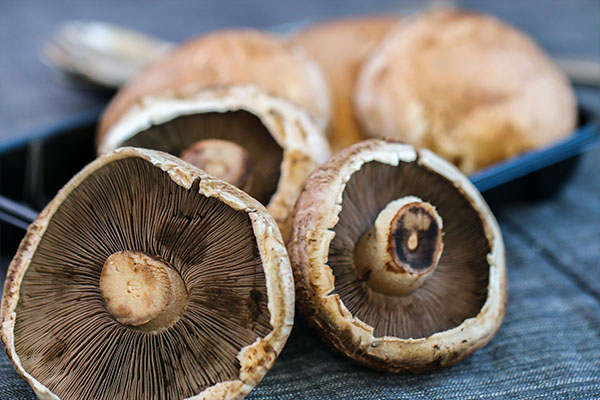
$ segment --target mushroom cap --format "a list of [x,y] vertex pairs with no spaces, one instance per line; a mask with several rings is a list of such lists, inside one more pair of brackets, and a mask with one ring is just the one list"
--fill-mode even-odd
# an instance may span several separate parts
[[322,130],[327,126],[329,118],[329,91],[323,75],[316,64],[300,49],[269,33],[248,29],[216,31],[187,41],[162,59],[151,65],[121,89],[109,104],[100,121],[98,142],[106,132],[127,110],[130,106],[146,95],[156,95],[183,89],[190,85],[204,87],[255,84],[273,95],[286,99],[307,111],[317,122]]
[[[135,376],[136,382],[151,382],[159,376],[165,379],[151,392],[135,392],[142,398],[164,398],[172,393],[168,387],[178,384],[168,380],[189,354],[195,343],[202,348],[186,371],[187,375],[202,374],[202,365],[225,362],[236,364],[240,370],[223,381],[219,381],[223,376],[216,372],[205,379],[217,379],[196,393],[185,393],[185,397],[195,399],[230,399],[244,397],[262,379],[284,346],[293,324],[294,298],[292,274],[284,245],[275,221],[258,202],[243,192],[168,154],[150,150],[122,148],[91,163],[67,183],[30,226],[8,271],[3,293],[1,314],[2,326],[1,337],[6,350],[17,371],[32,387],[39,398],[48,399],[73,398],[73,393],[52,392],[64,380],[70,380],[69,390],[88,390],[94,384],[97,392],[75,393],[75,397],[100,398],[118,389],[124,375]],[[164,332],[141,332],[113,321],[107,313],[98,311],[99,288],[92,282],[99,279],[101,266],[86,266],[86,254],[75,254],[68,246],[90,252],[110,250],[121,238],[118,232],[106,232],[114,242],[105,241],[91,232],[80,232],[77,238],[67,232],[57,238],[58,229],[69,229],[79,221],[94,217],[71,211],[85,211],[109,225],[113,221],[134,221],[145,211],[153,216],[138,229],[148,233],[147,241],[156,240],[157,252],[169,252],[160,244],[179,229],[189,229],[192,233],[197,226],[195,218],[210,220],[208,208],[198,211],[202,204],[210,204],[232,215],[228,221],[239,220],[251,227],[245,248],[253,247],[260,260],[254,275],[255,288],[241,287],[243,265],[232,265],[220,275],[219,285],[232,286],[218,296],[224,298],[237,289],[245,291],[254,290],[265,294],[250,294],[254,302],[246,304],[258,326],[261,317],[266,323],[264,334],[257,334],[229,360],[225,361],[232,343],[241,340],[229,336],[230,322],[249,317],[233,301],[226,306],[240,314],[213,326],[208,319],[218,316],[222,308],[216,298],[208,298],[204,310],[207,318],[199,325],[189,315],[198,310],[195,304],[217,287],[200,287],[191,282],[203,273],[198,269],[204,261],[182,267],[186,259],[202,251],[202,247],[216,251],[215,245],[207,241],[220,237],[213,232],[192,237],[199,245],[185,244],[170,256],[171,265],[181,264],[178,268],[189,293],[188,303],[179,321],[167,330],[175,336],[165,336]],[[43,311],[71,300],[72,287],[87,281],[87,290],[76,298],[75,313],[66,315],[46,314],[40,319],[45,328],[34,332],[36,344],[48,340],[54,340],[46,353],[35,352],[33,368],[49,365],[42,373],[51,377],[47,383],[27,368],[32,366],[23,353],[29,351],[19,344],[19,333],[27,322],[22,315],[31,304]],[[149,176],[160,177],[162,185],[150,185],[149,193],[166,192],[168,203],[164,208],[178,207],[167,226],[152,226],[155,221],[161,219],[160,210],[144,209],[145,196],[128,198],[123,193],[143,186],[143,179]],[[98,326],[105,330],[114,328],[106,349],[99,352],[97,360],[82,361],[81,357],[105,336],[90,329]],[[53,321],[58,319],[69,324],[76,322],[82,331],[73,340],[78,343],[65,343],[67,327],[57,327]],[[107,204],[105,209],[89,197],[76,198],[88,190],[99,192],[97,197],[127,199],[122,203]],[[231,342],[217,351],[196,337],[204,333],[213,338],[224,337]],[[150,363],[146,345],[159,340],[164,354],[171,354],[168,359],[155,358]],[[124,350],[120,346],[128,340],[127,335],[138,337],[141,346],[136,353],[118,357]],[[122,220],[111,212],[111,205],[117,207],[130,205],[134,210]],[[78,350],[67,362],[68,368],[52,368],[65,352]],[[132,183],[125,188],[109,185],[103,188],[93,185],[112,180]],[[38,274],[44,260],[47,264],[46,279],[30,280],[32,275]],[[119,360],[138,366],[138,370],[116,370]],[[130,174],[118,176],[119,165],[134,165]],[[103,366],[122,373],[98,376]],[[48,248],[51,243],[64,243],[62,251]],[[239,245],[231,243],[224,246],[234,255]],[[140,238],[136,246],[150,246]],[[85,239],[93,237],[88,248],[84,247]],[[213,257],[212,265],[226,262]],[[27,293],[32,285],[42,290]],[[117,396],[136,397],[121,391]],[[84,381],[85,376],[92,376],[93,383]],[[146,366],[135,364],[145,358]],[[69,281],[60,285],[61,279],[66,276]],[[53,259],[64,263],[48,264]],[[106,363],[106,357],[112,357],[112,363]],[[187,221],[182,225],[180,215]],[[92,362],[92,369],[84,368]],[[217,332],[210,332],[211,325]]]
[[353,101],[352,100],[359,69],[364,60],[392,27],[398,22],[398,18],[387,16],[368,16],[331,20],[313,25],[296,33],[290,38],[291,42],[305,49],[312,58],[318,63],[329,82],[331,93],[331,104],[332,114],[329,140],[334,153],[363,139],[360,129],[355,118]]
[[[287,246],[295,277],[297,301],[302,312],[331,347],[364,365],[387,371],[419,372],[453,364],[487,344],[500,326],[505,312],[506,294],[506,277],[504,247],[499,227],[485,202],[472,184],[455,167],[427,150],[416,150],[411,146],[391,141],[373,139],[356,144],[340,152],[311,175],[296,205],[292,239]],[[356,277],[353,250],[358,240],[388,202],[407,195],[415,195],[436,207],[444,223],[444,249],[437,269],[425,284],[410,295],[395,297],[376,293]],[[434,315],[444,320],[442,328],[436,329]]]
[[[292,209],[306,179],[313,170],[328,159],[330,154],[328,143],[310,117],[304,112],[289,102],[272,96],[254,85],[220,88],[192,89],[168,95],[143,97],[126,112],[99,140],[99,153],[112,151],[148,129],[187,115],[244,111],[259,119],[277,145],[283,150],[279,177],[274,193],[264,200],[259,194],[249,190],[249,194],[264,202],[269,212],[275,219],[279,225],[284,238],[288,239],[291,228]],[[152,143],[153,147],[159,150],[167,150],[163,148],[157,148],[157,143]],[[258,151],[269,150],[258,145]],[[135,146],[145,147],[138,141]],[[165,142],[169,143],[170,138],[165,138]],[[215,132],[208,132],[208,137]]]
[[394,137],[416,146],[428,148],[458,166],[464,173],[468,173],[526,150],[544,145],[568,135],[574,129],[576,122],[576,100],[568,80],[537,44],[524,33],[492,17],[475,13],[455,11],[436,11],[419,15],[400,24],[388,35],[363,66],[358,79],[355,100],[359,120],[368,135],[378,137]]

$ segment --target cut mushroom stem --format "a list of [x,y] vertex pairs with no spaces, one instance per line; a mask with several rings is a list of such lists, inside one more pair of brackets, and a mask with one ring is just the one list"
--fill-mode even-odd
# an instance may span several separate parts
[[243,190],[248,190],[252,183],[253,169],[252,164],[247,151],[242,147],[232,141],[216,139],[208,139],[193,143],[181,153],[181,158],[185,161],[198,167],[210,174],[228,182]]
[[390,202],[378,215],[372,228],[367,231],[361,238],[355,248],[355,261],[356,271],[360,279],[364,280],[373,290],[390,295],[402,296],[412,292],[424,283],[437,267],[443,249],[442,232],[442,219],[432,205],[416,197],[408,196]]
[[108,257],[103,267],[100,278],[100,288],[108,311],[118,322],[124,325],[133,326],[145,331],[156,331],[168,328],[174,324],[179,319],[187,301],[187,292],[182,279],[176,270],[165,262],[141,252],[133,251],[120,251]]

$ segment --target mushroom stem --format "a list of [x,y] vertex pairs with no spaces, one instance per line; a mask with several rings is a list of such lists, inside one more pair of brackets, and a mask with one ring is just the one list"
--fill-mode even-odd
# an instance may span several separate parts
[[365,280],[372,289],[382,293],[399,296],[410,293],[423,284],[434,271],[438,264],[443,249],[442,232],[442,220],[432,205],[414,196],[408,196],[390,202],[378,215],[374,224],[361,238],[355,248],[355,261],[356,273],[361,280]]
[[252,164],[247,151],[242,147],[232,141],[217,139],[208,139],[196,142],[191,145],[182,152],[180,157],[185,161],[202,169],[208,173],[228,182],[243,190],[247,190],[251,186],[253,171]]
[[113,254],[107,258],[103,267],[100,278],[100,288],[108,311],[119,323],[148,331],[152,331],[169,328],[179,319],[187,300],[187,292],[181,276],[168,264],[158,259],[138,251],[122,251]]

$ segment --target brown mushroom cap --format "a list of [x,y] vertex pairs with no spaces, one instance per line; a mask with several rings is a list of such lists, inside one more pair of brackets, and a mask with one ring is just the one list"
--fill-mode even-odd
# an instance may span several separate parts
[[133,107],[101,137],[99,153],[111,151],[120,146],[132,146],[156,149],[178,156],[190,146],[200,140],[217,139],[232,141],[247,151],[253,171],[250,185],[244,188],[250,195],[264,204],[280,226],[284,238],[288,238],[291,225],[291,211],[307,177],[316,167],[326,161],[330,154],[327,142],[309,116],[287,101],[274,97],[254,86],[234,86],[226,88],[213,88],[153,97],[145,97]]
[[[503,320],[506,298],[506,277],[503,242],[497,223],[481,196],[470,182],[453,166],[427,150],[415,150],[412,146],[384,140],[369,140],[352,146],[340,152],[311,175],[296,205],[292,239],[287,245],[295,276],[298,303],[304,314],[332,347],[360,363],[380,370],[418,372],[453,364],[485,345],[493,336]],[[355,253],[363,235],[371,228],[386,205],[406,196],[415,196],[433,206],[443,221],[443,251],[436,268],[422,285],[406,293],[396,293],[373,286],[357,266]],[[409,251],[415,246],[408,237]]]
[[164,94],[169,91],[178,91],[192,85],[198,88],[220,86],[255,84],[273,95],[286,99],[309,112],[321,128],[325,128],[329,118],[329,98],[328,89],[323,76],[317,65],[305,55],[303,51],[271,34],[254,30],[246,29],[213,32],[188,41],[170,53],[163,59],[151,65],[119,91],[109,105],[100,121],[98,143],[111,126],[134,104],[144,96]]
[[313,25],[293,35],[290,40],[306,50],[311,57],[318,63],[328,80],[331,90],[332,110],[330,142],[333,151],[336,152],[363,139],[361,132],[354,115],[354,106],[352,100],[359,69],[363,61],[383,38],[386,33],[398,22],[397,18],[385,16],[370,16],[364,17],[333,20]]
[[466,174],[526,150],[548,144],[572,132],[576,123],[576,99],[568,81],[539,46],[525,34],[493,17],[472,13],[453,11],[436,11],[422,14],[405,21],[392,31],[364,64],[358,79],[355,99],[358,119],[369,136],[394,137],[416,146],[427,147],[459,167]]
[[[239,190],[168,154],[142,149],[122,148],[91,163],[64,187],[30,227],[8,271],[2,302],[2,338],[5,348],[15,367],[40,398],[57,399],[107,398],[149,399],[202,398],[228,399],[243,397],[258,383],[276,359],[291,331],[294,299],[292,276],[284,245],[275,222],[258,202]],[[158,289],[162,297],[149,295]]]

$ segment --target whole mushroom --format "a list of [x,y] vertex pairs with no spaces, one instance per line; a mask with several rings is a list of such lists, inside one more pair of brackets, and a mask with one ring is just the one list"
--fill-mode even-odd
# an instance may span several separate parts
[[394,137],[416,146],[429,148],[457,166],[466,174],[524,151],[545,145],[564,137],[573,131],[577,117],[576,101],[573,90],[566,77],[533,40],[513,27],[490,16],[470,12],[454,11],[431,11],[405,20],[391,31],[363,65],[358,79],[355,100],[358,118],[367,135],[374,137]]
[[31,225],[8,271],[2,299],[2,341],[14,366],[41,399],[230,399],[243,397],[258,383],[272,365],[292,330],[294,297],[292,275],[285,248],[276,223],[258,202],[239,190],[168,154],[142,149],[122,148],[91,163],[69,182]]
[[150,95],[160,95],[170,92],[184,90],[191,86],[198,88],[246,85],[254,85],[277,97],[288,100],[309,113],[322,130],[327,126],[329,118],[329,96],[328,87],[318,66],[307,56],[303,50],[281,39],[276,35],[252,29],[239,29],[212,32],[192,39],[179,46],[160,60],[150,65],[121,89],[110,103],[100,121],[98,142],[102,142],[102,137],[108,130],[134,104],[144,97]]
[[294,272],[298,304],[303,313],[330,346],[359,363],[381,370],[419,372],[454,364],[488,343],[502,323],[507,295],[504,249],[501,233],[493,216],[478,191],[455,167],[427,150],[416,150],[411,146],[388,140],[373,139],[356,144],[340,152],[311,175],[296,205],[292,236],[288,249]]

